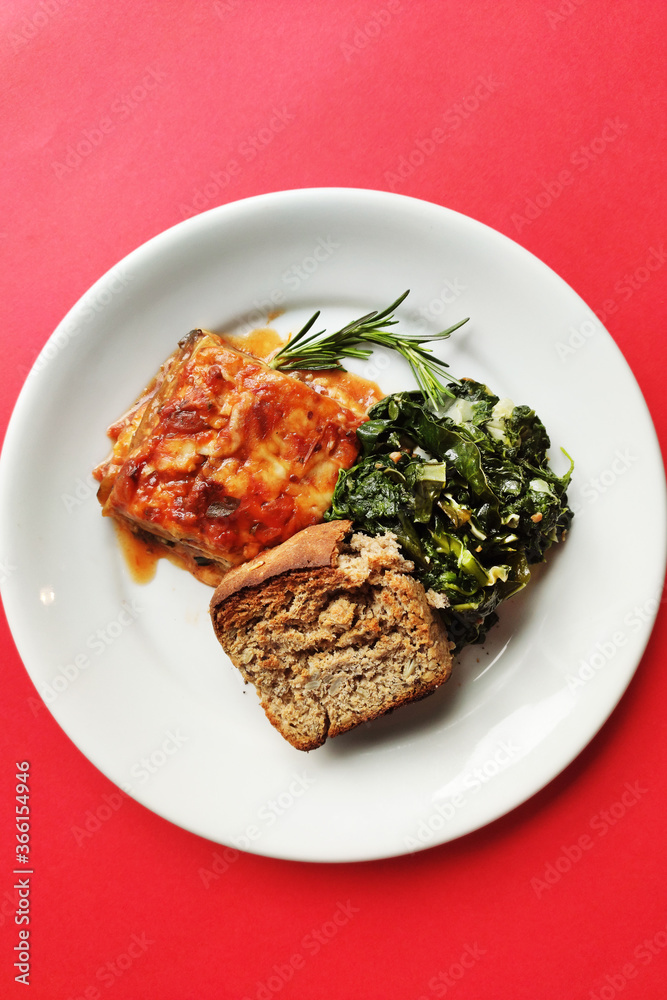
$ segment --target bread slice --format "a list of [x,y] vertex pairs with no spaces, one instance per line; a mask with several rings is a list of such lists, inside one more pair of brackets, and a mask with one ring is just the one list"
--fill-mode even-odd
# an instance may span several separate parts
[[247,681],[254,685],[268,719],[293,746],[303,751],[318,748],[329,737],[336,736],[405,704],[429,695],[449,677],[452,665],[450,644],[443,624],[422,585],[411,574],[414,565],[402,557],[395,536],[389,534],[376,538],[354,533],[346,544],[352,525],[348,520],[310,526],[282,544],[227,573],[213,595],[210,607],[215,632],[225,652]]

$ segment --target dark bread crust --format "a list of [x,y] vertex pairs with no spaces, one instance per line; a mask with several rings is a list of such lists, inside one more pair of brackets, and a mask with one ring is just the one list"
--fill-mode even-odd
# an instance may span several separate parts
[[[211,603],[211,618],[220,643],[246,681],[254,685],[266,715],[284,738],[300,751],[320,747],[329,736],[335,736],[430,694],[450,676],[452,662],[449,642],[440,616],[430,605],[423,587],[409,571],[413,566],[401,558],[393,535],[378,540],[355,534],[345,547],[342,541],[349,530],[349,522],[333,522],[316,532],[309,528],[278,548],[290,547],[287,553],[272,550],[253,561],[247,573],[235,572],[231,588],[219,587]],[[286,564],[294,568],[279,572]],[[307,534],[304,545],[298,539]]]
[[351,531],[352,522],[348,520],[339,520],[307,527],[277,547],[266,550],[250,561],[228,571],[215,591],[210,603],[211,612],[233,594],[245,588],[258,586],[272,577],[294,570],[315,568],[334,565],[345,537]]

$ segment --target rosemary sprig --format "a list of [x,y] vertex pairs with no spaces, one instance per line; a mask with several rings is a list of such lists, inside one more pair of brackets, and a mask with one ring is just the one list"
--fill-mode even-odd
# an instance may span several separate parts
[[443,395],[452,395],[441,380],[458,383],[457,379],[447,371],[447,363],[436,357],[423,343],[445,339],[467,322],[467,318],[440,332],[426,337],[416,334],[399,335],[386,329],[399,323],[392,314],[409,294],[409,289],[382,312],[373,311],[353,321],[338,331],[327,334],[325,330],[310,333],[321,312],[316,312],[296,334],[277,352],[269,363],[272,368],[285,371],[296,370],[320,370],[343,369],[339,359],[347,358],[369,359],[373,349],[359,345],[373,344],[397,351],[407,360],[420,387],[434,408],[439,407]]

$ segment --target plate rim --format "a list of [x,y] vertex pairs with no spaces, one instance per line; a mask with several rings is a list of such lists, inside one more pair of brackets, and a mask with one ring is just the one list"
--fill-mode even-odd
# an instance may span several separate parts
[[[61,330],[74,320],[89,300],[105,288],[117,270],[157,253],[174,241],[178,242],[182,234],[195,233],[202,224],[216,225],[219,218],[274,202],[320,196],[332,199],[343,197],[420,205],[422,209],[455,216],[464,223],[510,244],[564,286],[585,305],[576,291],[547,264],[512,238],[480,221],[442,205],[408,195],[374,189],[351,187],[307,187],[254,195],[218,206],[179,222],[142,243],[110,268],[79,298],[54,330],[39,353],[13,407],[7,427],[0,457],[0,552],[2,552],[8,528],[6,514],[9,470],[24,411],[29,406],[33,387],[39,386],[39,378],[32,377],[39,369],[46,352]],[[417,849],[422,850],[451,841],[483,827],[514,810],[550,784],[593,740],[619,703],[636,673],[649,641],[660,607],[658,603],[642,634],[641,651],[602,720],[574,752],[565,751],[563,760],[547,779],[536,778],[535,786],[506,808],[502,806],[485,820],[450,838],[438,839]],[[600,324],[636,390],[653,435],[650,447],[661,474],[661,502],[663,513],[667,510],[667,493],[665,489],[665,471],[656,430],[640,386],[621,350],[607,330]],[[366,854],[356,857],[306,857],[260,850],[252,850],[262,856],[322,863],[374,860],[411,853],[405,850],[396,853]],[[0,581],[0,590],[12,636],[26,671],[33,682],[33,677],[25,660],[12,616],[11,578]],[[116,781],[83,750],[47,704],[48,711],[70,739],[91,763],[111,780]],[[663,579],[667,562],[667,531],[663,528],[658,569],[655,574]],[[159,816],[200,836],[209,837],[156,809],[137,796],[132,796]]]

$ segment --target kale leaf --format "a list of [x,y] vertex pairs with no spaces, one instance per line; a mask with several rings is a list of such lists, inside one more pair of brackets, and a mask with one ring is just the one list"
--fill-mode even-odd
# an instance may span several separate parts
[[440,611],[457,650],[468,644],[483,641],[489,628],[497,621],[496,606],[526,585],[530,578],[530,565],[543,560],[547,549],[562,538],[573,517],[566,495],[573,468],[559,478],[548,466],[547,449],[551,446],[545,427],[532,409],[495,396],[486,386],[468,379],[450,387],[451,394],[436,415],[422,391],[404,392],[385,397],[370,409],[369,420],[358,429],[363,457],[348,471],[341,471],[327,519],[347,518],[367,534],[395,533],[407,557],[414,561],[416,574],[425,586],[445,595],[450,605]]

